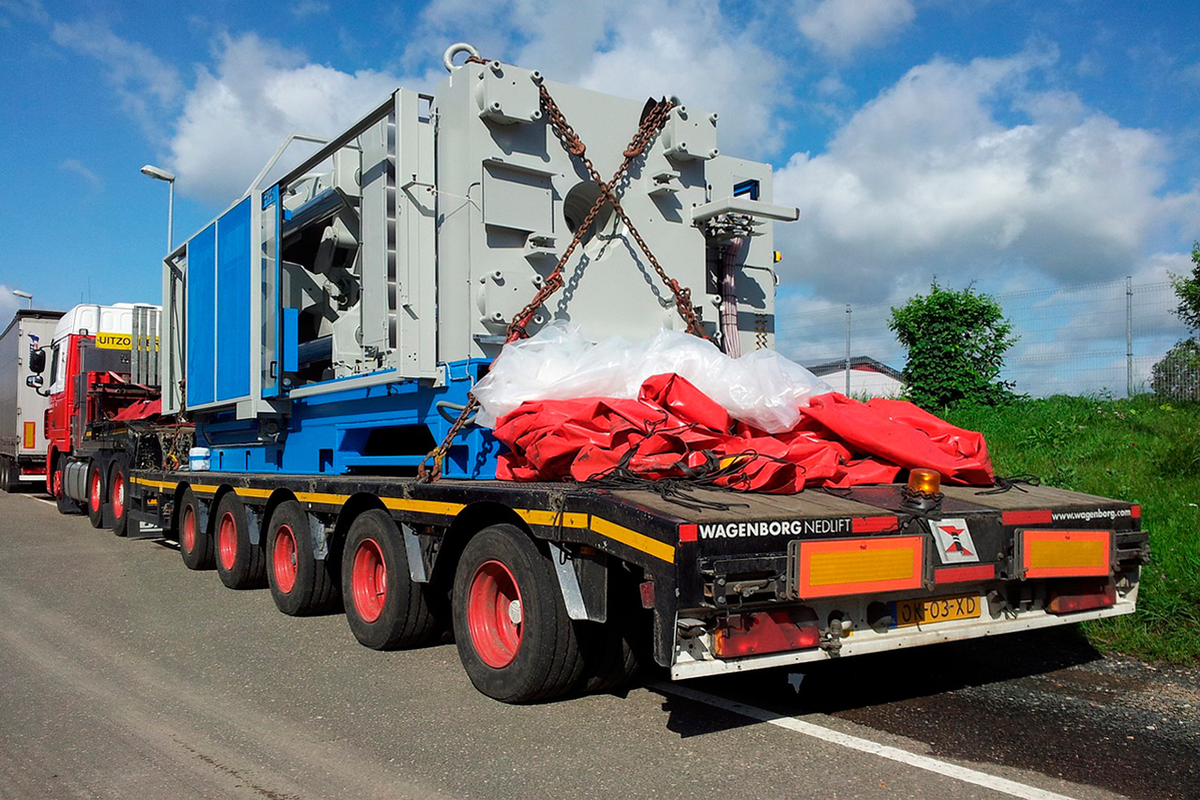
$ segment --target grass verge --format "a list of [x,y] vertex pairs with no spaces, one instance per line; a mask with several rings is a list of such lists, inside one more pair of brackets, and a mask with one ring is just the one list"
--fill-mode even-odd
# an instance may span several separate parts
[[1033,473],[1048,485],[1141,503],[1143,527],[1150,532],[1151,563],[1143,568],[1136,615],[1083,624],[1084,633],[1097,649],[1176,663],[1200,663],[1200,404],[1166,403],[1153,395],[1121,400],[1057,396],[1045,399],[1020,401],[1003,409],[971,407],[948,410],[941,415],[954,424],[984,433],[997,475]]

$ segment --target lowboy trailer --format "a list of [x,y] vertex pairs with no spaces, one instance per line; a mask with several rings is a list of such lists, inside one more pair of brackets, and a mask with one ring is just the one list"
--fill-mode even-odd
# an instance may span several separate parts
[[[521,483],[495,480],[499,441],[470,419],[471,389],[515,333],[566,319],[590,337],[647,337],[666,325],[702,333],[731,355],[773,345],[775,259],[770,221],[795,220],[796,209],[771,203],[771,167],[722,155],[717,145],[717,117],[671,99],[639,103],[549,82],[540,73],[481,58],[467,45],[454,45],[443,58],[450,75],[434,97],[401,90],[276,182],[269,163],[244,196],[164,259],[161,355],[162,413],[195,426],[191,470],[133,467],[124,501],[131,532],[148,523],[175,535],[188,568],[213,568],[231,589],[268,586],[279,609],[292,616],[344,609],[354,637],[377,650],[419,645],[452,628],[463,665],[477,689],[504,702],[528,702],[619,685],[642,663],[657,663],[676,679],[792,664],[1131,613],[1147,549],[1137,505],[1034,485],[1000,491],[939,485],[938,474],[913,468],[908,483],[770,496],[692,487],[682,498],[649,485],[632,489],[585,483]],[[440,481],[417,473],[436,443]]]

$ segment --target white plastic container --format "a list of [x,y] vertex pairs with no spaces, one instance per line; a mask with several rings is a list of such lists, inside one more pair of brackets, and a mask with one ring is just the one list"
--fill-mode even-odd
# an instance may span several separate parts
[[189,467],[190,471],[206,471],[210,470],[211,464],[211,458],[210,449],[205,447],[192,447],[189,451]]

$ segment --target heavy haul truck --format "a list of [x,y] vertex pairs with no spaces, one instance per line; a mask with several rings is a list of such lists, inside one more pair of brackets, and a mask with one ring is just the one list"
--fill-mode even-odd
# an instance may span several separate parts
[[87,513],[94,527],[108,527],[123,536],[128,522],[126,494],[130,469],[136,466],[160,466],[165,463],[160,442],[175,433],[174,425],[158,424],[157,349],[158,307],[146,304],[81,304],[60,315],[45,346],[33,357],[32,372],[26,379],[27,387],[47,399],[42,428],[44,446],[42,451],[46,488],[62,514]]
[[[378,650],[421,645],[451,626],[464,667],[478,690],[505,702],[527,702],[618,685],[642,662],[655,662],[677,679],[802,663],[1132,613],[1147,545],[1136,504],[1037,486],[1002,492],[939,484],[937,473],[913,468],[909,482],[775,496],[695,487],[684,504],[655,488],[496,480],[497,439],[470,418],[472,388],[513,335],[565,319],[591,337],[645,337],[664,327],[687,328],[717,340],[730,355],[773,346],[775,259],[771,220],[794,220],[798,212],[772,203],[771,168],[719,152],[716,116],[669,99],[644,104],[551,82],[537,72],[478,58],[470,46],[456,44],[444,55],[449,77],[433,96],[401,89],[278,180],[273,159],[240,199],[164,259],[160,361],[162,414],[195,426],[191,470],[112,459],[130,467],[122,501],[131,528],[150,523],[175,534],[189,569],[215,568],[224,585],[238,590],[267,585],[280,611],[296,616],[343,608],[355,638]],[[418,472],[431,450],[441,476]]]

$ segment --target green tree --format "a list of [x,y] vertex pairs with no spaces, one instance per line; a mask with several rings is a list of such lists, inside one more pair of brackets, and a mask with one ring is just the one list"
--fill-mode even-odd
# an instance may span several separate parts
[[1193,267],[1190,275],[1171,275],[1171,282],[1180,301],[1174,313],[1193,331],[1200,330],[1200,242],[1195,242],[1191,255]]
[[928,295],[913,296],[902,308],[892,308],[889,327],[909,353],[903,372],[909,399],[925,409],[936,409],[964,402],[985,405],[999,405],[1014,399],[1013,384],[999,380],[1005,352],[1017,341],[1000,305],[990,296],[977,294],[971,286],[961,291],[953,291],[940,286],[934,281]]
[[1182,401],[1200,401],[1200,343],[1195,339],[1188,339],[1179,342],[1158,362],[1151,369],[1151,387],[1156,394],[1166,398]]

